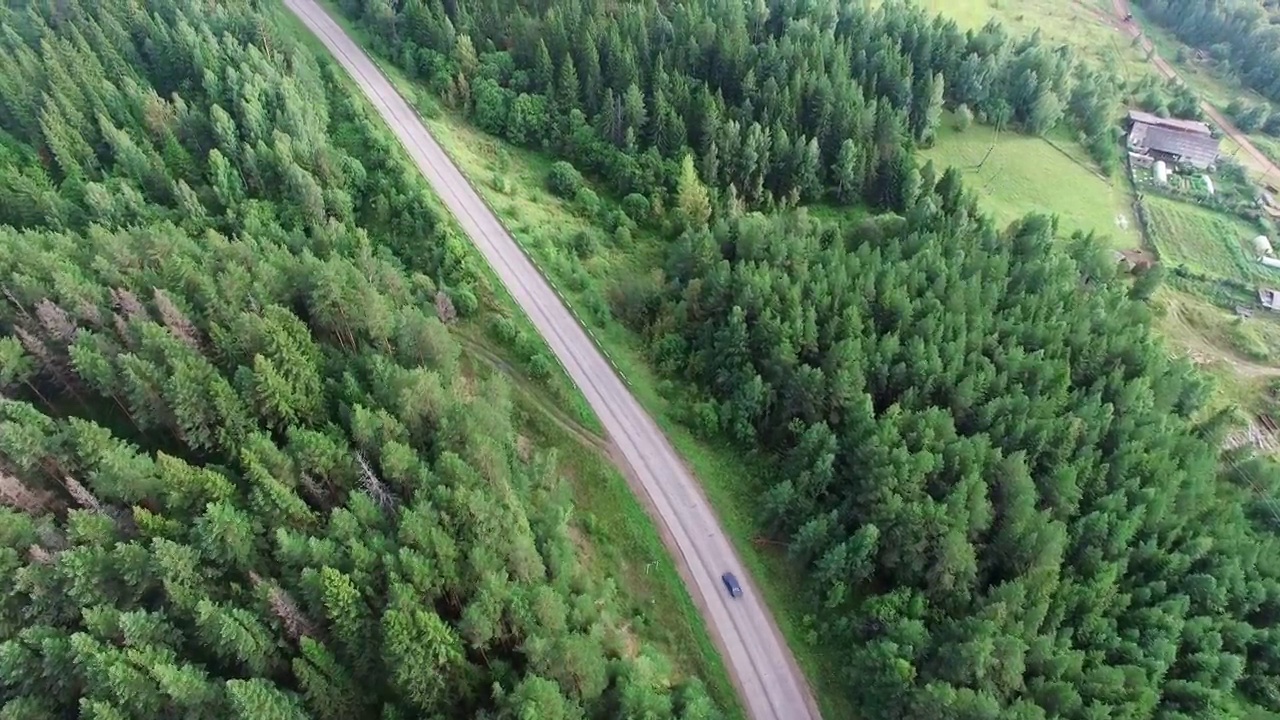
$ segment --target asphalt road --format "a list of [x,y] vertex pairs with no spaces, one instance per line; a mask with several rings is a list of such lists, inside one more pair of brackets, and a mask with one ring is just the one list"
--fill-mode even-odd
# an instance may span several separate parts
[[[285,0],[285,5],[302,20],[349,73],[409,153],[415,163],[549,345],[595,411],[628,467],[622,468],[647,497],[646,501],[719,648],[749,715],[756,720],[815,720],[820,716],[803,677],[699,486],[665,437],[525,254],[375,64],[313,0]],[[719,577],[726,571],[734,571],[743,586],[743,598],[729,599]]]

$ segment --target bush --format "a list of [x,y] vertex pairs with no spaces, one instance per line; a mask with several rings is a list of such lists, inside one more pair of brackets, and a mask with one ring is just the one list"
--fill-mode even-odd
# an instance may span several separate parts
[[584,260],[594,256],[597,251],[599,243],[595,233],[590,230],[583,230],[574,234],[570,240],[570,248],[578,258]]
[[554,362],[546,353],[538,352],[530,357],[528,363],[528,368],[530,375],[536,379],[543,380],[550,378],[554,369]]
[[630,218],[639,223],[647,222],[651,217],[651,205],[648,198],[641,194],[637,193],[631,193],[624,197],[621,204],[622,209]]
[[502,343],[510,346],[514,346],[518,337],[520,332],[516,324],[511,318],[503,316],[496,316],[491,323],[492,332],[497,339]]
[[601,208],[601,203],[597,194],[591,189],[586,186],[579,188],[574,198],[575,203],[581,216],[590,220],[598,220],[599,212]]
[[465,286],[458,286],[453,289],[451,295],[452,303],[457,313],[461,317],[469,317],[474,315],[478,309],[479,303],[474,291],[470,288]]
[[566,161],[558,161],[552,164],[548,177],[548,186],[551,192],[559,197],[566,199],[575,199],[584,187],[584,181],[578,170],[570,163]]
[[598,292],[593,290],[584,294],[582,301],[582,306],[589,319],[596,325],[604,325],[612,318],[612,314],[608,304]]

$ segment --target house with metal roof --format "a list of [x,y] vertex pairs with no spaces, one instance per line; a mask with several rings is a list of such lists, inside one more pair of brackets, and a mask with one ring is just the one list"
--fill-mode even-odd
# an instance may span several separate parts
[[1201,170],[1212,168],[1216,163],[1220,154],[1218,139],[1198,131],[1182,129],[1165,125],[1156,125],[1143,122],[1133,122],[1128,137],[1128,149],[1133,153],[1150,157],[1156,160],[1163,160],[1176,165],[1188,165]]

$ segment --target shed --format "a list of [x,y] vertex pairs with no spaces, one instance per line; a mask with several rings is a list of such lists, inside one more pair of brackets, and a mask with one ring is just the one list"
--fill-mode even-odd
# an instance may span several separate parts
[[1140,272],[1148,269],[1155,264],[1155,259],[1143,250],[1132,250],[1114,251],[1113,256],[1117,263],[1127,272]]
[[1266,288],[1258,289],[1258,295],[1260,303],[1266,308],[1273,311],[1280,311],[1280,293],[1272,289]]

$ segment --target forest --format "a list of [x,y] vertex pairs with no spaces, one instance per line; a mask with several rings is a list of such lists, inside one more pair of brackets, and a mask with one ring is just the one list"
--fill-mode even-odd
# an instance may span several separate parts
[[518,441],[509,386],[500,375],[476,379],[449,325],[487,310],[488,289],[466,244],[436,210],[421,180],[337,72],[281,29],[275,3],[240,0],[155,0],[145,3],[52,0],[0,8],[0,556],[7,582],[0,594],[0,716],[14,720],[164,718],[267,720],[396,718],[720,718],[697,677],[673,683],[669,659],[634,638],[615,581],[587,572],[569,528],[574,506],[551,449]]
[[[613,313],[643,337],[654,366],[691,389],[686,421],[702,432],[771,459],[775,471],[760,504],[760,528],[806,570],[812,635],[838,652],[842,686],[868,718],[1229,718],[1240,699],[1280,712],[1280,521],[1274,502],[1280,483],[1273,464],[1220,450],[1230,414],[1208,409],[1212,389],[1187,360],[1173,360],[1150,330],[1156,272],[1125,282],[1095,237],[1062,237],[1051,217],[1031,216],[1003,229],[984,217],[956,171],[918,165],[913,148],[929,142],[943,109],[1036,133],[1068,121],[1116,152],[1107,130],[1115,85],[1035,37],[1014,38],[994,23],[968,34],[909,5],[807,2],[558,3],[341,0],[344,13],[367,29],[376,48],[489,133],[556,156],[549,187],[616,226],[619,216],[653,224],[664,240],[664,266],[614,287]],[[874,212],[864,220],[814,219],[803,205],[842,204]]]
[[[1280,15],[1273,3],[1256,0],[1135,0],[1156,22],[1172,31],[1181,41],[1195,48],[1206,50],[1247,86],[1272,101],[1280,103],[1280,29],[1277,25]],[[1280,118],[1275,124],[1280,132]]]
[[713,188],[729,188],[749,208],[772,208],[823,199],[833,187],[838,200],[891,208],[911,169],[908,147],[931,142],[944,108],[986,123],[1040,133],[1070,122],[1107,166],[1118,159],[1112,116],[1120,88],[1113,78],[1078,61],[1066,47],[1050,47],[1037,36],[1014,38],[996,23],[965,34],[951,21],[929,16],[916,6],[891,1],[872,13],[851,2],[709,2],[611,5],[590,0],[534,4],[490,2],[466,5],[430,0],[340,0],[345,13],[366,23],[380,52],[423,81],[453,107],[467,110],[479,127],[519,145],[552,149],[584,171],[605,179],[616,194],[652,197],[658,189],[674,187],[683,154],[693,152],[700,177]]

